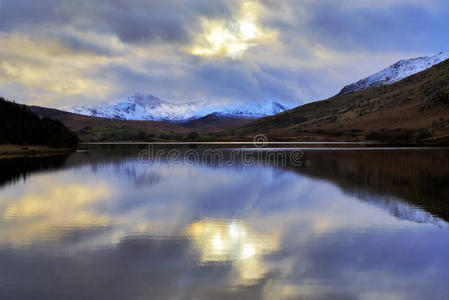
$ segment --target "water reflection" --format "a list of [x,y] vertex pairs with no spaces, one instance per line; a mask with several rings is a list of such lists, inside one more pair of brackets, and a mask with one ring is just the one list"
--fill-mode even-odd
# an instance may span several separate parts
[[232,263],[237,270],[237,277],[234,277],[235,284],[242,284],[259,279],[269,270],[264,263],[262,257],[273,252],[279,248],[279,236],[275,235],[262,235],[251,230],[242,221],[234,220],[203,220],[192,223],[187,229],[187,234],[193,243],[199,255],[199,261],[201,264],[228,263]]
[[33,173],[24,181],[10,181],[0,191],[0,298],[11,299],[43,298],[152,299],[444,299],[449,293],[447,281],[449,274],[449,238],[445,193],[448,187],[441,183],[448,174],[446,152],[405,153],[374,152],[358,154],[323,152],[305,153],[314,164],[306,168],[291,167],[279,168],[260,162],[251,167],[202,164],[194,165],[141,165],[136,160],[135,151],[127,148],[117,151],[77,153],[65,160],[60,169],[49,172]]
[[1,223],[3,227],[0,232],[2,233],[0,244],[17,245],[34,242],[39,242],[51,240],[56,240],[64,236],[69,231],[73,231],[101,226],[106,226],[108,223],[108,216],[97,214],[89,209],[89,204],[98,201],[107,197],[112,193],[106,184],[101,184],[93,186],[77,184],[59,184],[54,180],[48,180],[48,178],[39,178],[34,181],[21,193],[16,197],[0,196],[1,206]]
[[375,203],[381,198],[385,200],[395,198],[422,208],[432,214],[449,222],[449,203],[447,195],[449,194],[449,150],[435,150],[375,151],[347,151],[337,152],[333,151],[307,152],[307,158],[313,161],[313,166],[309,168],[289,168],[299,173],[316,178],[328,180],[339,185],[344,192],[356,196],[360,199]]
[[26,180],[27,176],[33,173],[46,171],[55,170],[62,167],[68,155],[54,155],[56,156],[40,157],[22,157],[7,159],[0,159],[0,188],[5,185],[11,183],[13,184],[21,179]]

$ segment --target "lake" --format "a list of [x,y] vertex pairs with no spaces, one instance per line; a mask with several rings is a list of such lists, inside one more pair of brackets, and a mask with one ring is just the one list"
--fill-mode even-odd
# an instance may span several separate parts
[[258,149],[218,147],[211,153],[207,145],[186,146],[160,145],[150,148],[146,145],[91,145],[83,151],[64,156],[16,158],[0,161],[0,299],[346,299],[449,299],[449,149],[343,148],[334,147]]

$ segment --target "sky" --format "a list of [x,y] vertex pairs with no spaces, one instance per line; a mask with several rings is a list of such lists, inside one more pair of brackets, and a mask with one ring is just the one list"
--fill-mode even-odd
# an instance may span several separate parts
[[220,103],[278,101],[292,106],[327,98],[337,93],[343,86],[376,72],[401,59],[430,55],[449,50],[449,2],[445,0],[193,0],[186,1],[177,0],[0,0],[0,95],[18,102],[58,108],[67,106],[98,105],[117,101],[137,93],[150,94],[172,102],[200,101],[215,104]]

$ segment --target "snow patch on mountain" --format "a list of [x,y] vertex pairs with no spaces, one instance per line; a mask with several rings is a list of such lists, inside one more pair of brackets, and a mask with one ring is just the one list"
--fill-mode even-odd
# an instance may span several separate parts
[[379,72],[363,79],[355,83],[353,83],[344,87],[338,95],[342,95],[366,89],[391,84],[399,81],[405,78],[428,69],[437,64],[448,59],[449,59],[449,52],[440,52],[439,54],[429,57],[422,57],[406,60],[402,60]]
[[65,110],[70,112],[89,116],[109,118],[125,120],[143,120],[158,121],[183,122],[200,118],[210,114],[214,113],[223,117],[246,118],[258,118],[279,113],[290,108],[282,103],[266,101],[258,103],[228,104],[229,105],[210,104],[198,102],[172,103],[151,95],[137,94],[123,101],[111,105],[90,107],[83,106],[79,107],[73,107]]

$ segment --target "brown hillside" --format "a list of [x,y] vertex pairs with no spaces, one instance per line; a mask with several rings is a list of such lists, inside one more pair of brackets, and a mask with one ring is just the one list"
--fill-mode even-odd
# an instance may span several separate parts
[[53,119],[57,119],[61,121],[72,130],[76,132],[86,127],[94,129],[103,128],[123,128],[146,129],[151,129],[164,131],[185,129],[183,127],[173,123],[148,121],[135,121],[111,119],[107,118],[93,117],[67,112],[59,110],[37,106],[30,106],[30,109],[35,113],[42,117],[46,116]]
[[370,89],[350,94],[333,97],[327,100],[310,103],[276,115],[258,120],[240,128],[233,133],[248,136],[259,133],[264,133],[277,138],[298,138],[311,135],[338,136],[346,135],[361,139],[367,138],[380,139],[387,132],[405,134],[408,139],[422,140],[443,139],[449,137],[449,59],[423,72],[414,75],[394,84]]
[[141,141],[164,140],[170,140],[176,138],[184,133],[190,132],[191,130],[180,125],[166,122],[138,121],[120,120],[87,116],[76,114],[54,109],[36,106],[29,106],[32,111],[41,117],[46,117],[59,120],[65,124],[68,128],[76,133],[82,142],[89,142],[106,141],[110,142],[117,141]]

